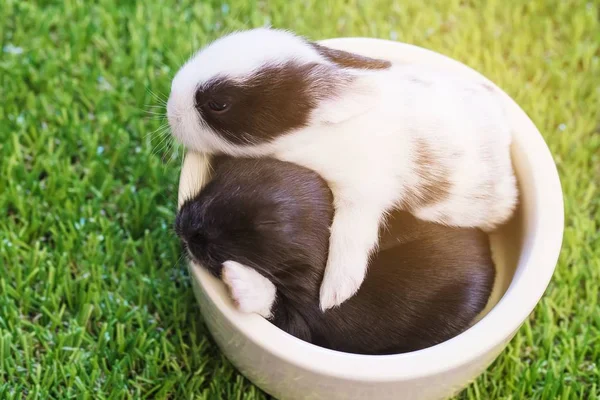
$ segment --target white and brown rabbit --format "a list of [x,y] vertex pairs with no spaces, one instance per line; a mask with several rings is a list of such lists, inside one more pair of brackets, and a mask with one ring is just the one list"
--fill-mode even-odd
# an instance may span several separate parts
[[237,156],[270,156],[312,169],[324,178],[333,192],[335,212],[331,228],[327,266],[320,293],[320,303],[323,310],[339,305],[357,291],[365,276],[370,256],[378,246],[378,229],[386,214],[395,209],[408,211],[420,219],[457,227],[475,227],[489,231],[511,218],[517,202],[517,188],[510,155],[511,133],[497,90],[485,82],[466,78],[420,64],[396,64],[325,47],[284,30],[260,28],[230,34],[217,40],[195,54],[178,72],[173,80],[167,107],[168,119],[174,136],[191,149],[199,152]]
[[319,290],[326,266],[330,225],[333,217],[332,194],[325,181],[317,174],[303,167],[273,159],[256,159],[219,157],[215,165],[212,179],[199,194],[184,202],[177,216],[176,230],[191,257],[225,282],[236,305],[241,311],[258,313],[285,331],[303,340],[335,350],[364,354],[391,354],[418,350],[444,341],[464,331],[485,307],[493,285],[495,273],[487,235],[475,228],[454,228],[419,220],[406,212],[395,211],[389,221],[390,231],[381,230],[381,251],[374,255],[364,282],[356,294],[340,306],[323,312],[319,304]]

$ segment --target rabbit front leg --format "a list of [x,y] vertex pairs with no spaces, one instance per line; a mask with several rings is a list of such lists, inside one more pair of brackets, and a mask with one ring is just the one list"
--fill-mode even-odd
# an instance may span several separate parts
[[378,242],[379,225],[385,213],[385,209],[378,204],[368,200],[358,201],[354,199],[350,201],[343,201],[338,194],[336,200],[336,209],[333,219],[331,229],[328,260],[320,290],[320,306],[323,311],[338,306],[356,293],[364,280],[368,266],[370,255],[376,247]]
[[227,287],[237,309],[245,313],[256,313],[267,319],[272,318],[272,309],[276,299],[276,288],[272,282],[254,269],[234,261],[227,261],[223,263],[222,275],[222,279]]

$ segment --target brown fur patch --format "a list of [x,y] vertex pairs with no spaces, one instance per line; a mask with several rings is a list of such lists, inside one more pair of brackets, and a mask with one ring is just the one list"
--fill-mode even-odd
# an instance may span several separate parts
[[[260,144],[271,140],[292,130],[304,127],[308,123],[311,112],[317,107],[319,100],[335,95],[348,79],[340,74],[335,74],[331,67],[314,63],[301,65],[291,62],[284,65],[266,65],[256,73],[240,82],[224,77],[212,80],[197,90],[195,97],[196,107],[204,122],[214,131],[233,144]],[[217,112],[210,109],[210,101],[228,105],[227,111]]]
[[437,164],[434,151],[423,139],[417,139],[415,146],[415,171],[419,176],[419,184],[415,187],[409,188],[401,204],[400,208],[411,212],[417,208],[429,206],[441,202],[449,197],[451,186],[449,170]]
[[390,61],[372,58],[344,51],[326,47],[316,43],[310,43],[319,54],[328,60],[344,68],[363,69],[388,69],[392,65]]
[[412,240],[419,237],[422,227],[428,223],[419,220],[407,212],[396,209],[391,212],[380,225],[379,232],[379,242],[377,251],[381,252]]

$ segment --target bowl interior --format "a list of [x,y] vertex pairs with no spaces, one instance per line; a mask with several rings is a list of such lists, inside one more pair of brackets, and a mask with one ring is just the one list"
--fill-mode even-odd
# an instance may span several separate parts
[[492,254],[496,270],[496,274],[493,289],[487,304],[483,311],[479,314],[474,323],[476,323],[488,314],[501,299],[507,291],[515,274],[517,267],[522,245],[523,234],[522,217],[522,208],[519,206],[510,221],[489,235]]
[[[541,297],[552,275],[561,246],[563,226],[563,211],[562,194],[556,168],[546,145],[537,129],[527,116],[510,97],[504,95],[511,124],[514,130],[513,161],[520,189],[520,206],[511,221],[490,236],[492,251],[497,271],[494,289],[487,306],[472,327],[454,338],[432,347],[414,352],[388,356],[369,356],[348,354],[320,348],[301,341],[283,332],[259,316],[237,312],[221,283],[197,265],[191,265],[192,274],[205,296],[217,312],[204,318],[217,318],[227,322],[242,335],[274,356],[310,370],[316,369],[330,376],[348,376],[365,381],[378,381],[430,375],[435,370],[449,370],[463,363],[482,357],[492,349],[505,344],[531,312]],[[400,43],[368,38],[342,38],[326,40],[323,44],[373,57],[386,58],[396,62],[422,62],[480,79],[492,85],[497,86],[475,71],[456,61],[444,56],[418,47]],[[187,153],[182,170],[179,194],[180,202],[200,189],[209,177],[207,159],[203,154]]]

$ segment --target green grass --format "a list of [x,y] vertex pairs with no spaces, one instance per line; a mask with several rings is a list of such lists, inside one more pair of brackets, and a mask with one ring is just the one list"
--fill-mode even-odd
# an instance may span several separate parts
[[460,60],[491,78],[519,103],[541,130],[557,161],[565,194],[566,226],[563,249],[554,279],[540,304],[500,358],[459,397],[473,399],[588,399],[600,397],[600,187],[600,4],[597,0],[471,1],[344,1],[230,0],[226,5],[215,1],[123,2],[43,1],[2,0],[0,12],[0,399],[51,398],[263,399],[265,395],[237,373],[219,352],[204,326],[180,258],[179,245],[172,231],[181,150],[171,146],[153,113],[161,113],[173,73],[194,49],[228,31],[266,24],[290,28],[315,39],[355,35],[390,38],[430,48]]

